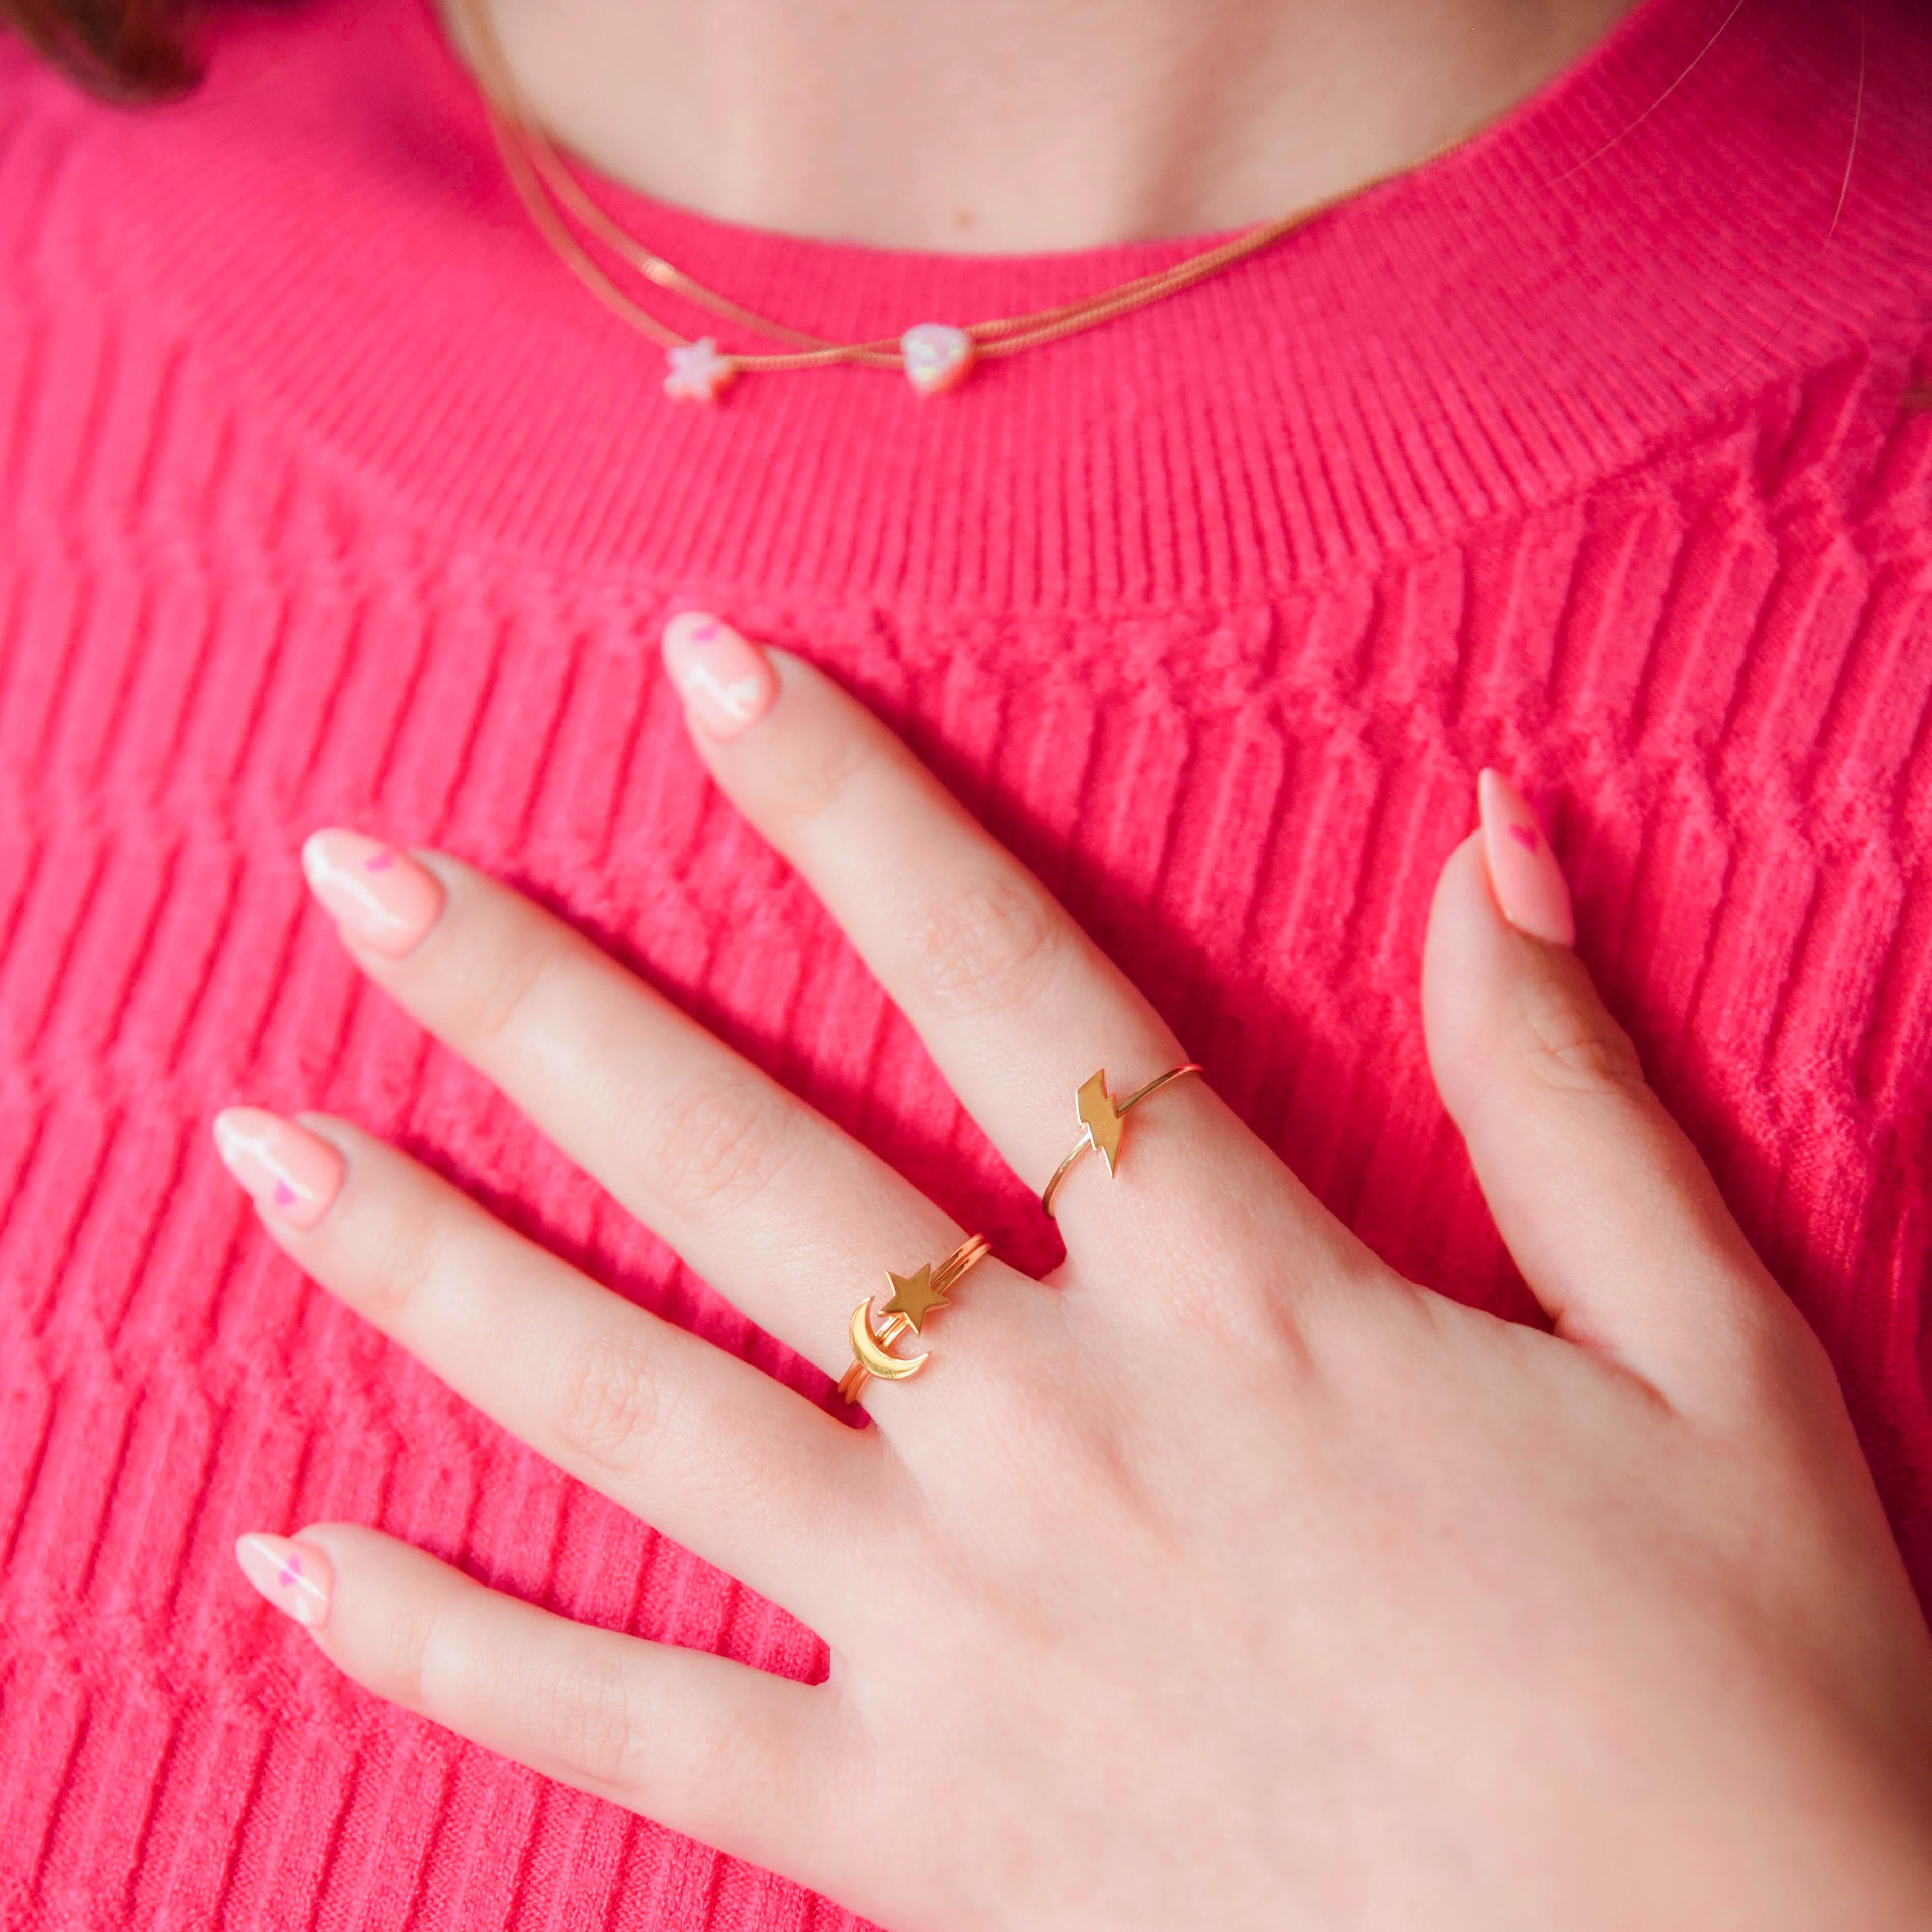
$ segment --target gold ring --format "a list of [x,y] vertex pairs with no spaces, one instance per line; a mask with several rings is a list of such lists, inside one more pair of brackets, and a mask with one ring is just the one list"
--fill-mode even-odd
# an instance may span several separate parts
[[1053,1216],[1052,1198],[1064,1177],[1089,1148],[1099,1150],[1111,1178],[1117,1169],[1124,1116],[1137,1104],[1172,1082],[1204,1070],[1198,1064],[1190,1062],[1162,1072],[1123,1100],[1116,1101],[1108,1090],[1104,1070],[1097,1072],[1077,1089],[1076,1112],[1084,1136],[1058,1167],[1040,1196],[1042,1208],[1050,1218]]
[[880,1312],[885,1318],[884,1328],[874,1331],[872,1296],[860,1303],[852,1316],[849,1332],[856,1360],[838,1384],[838,1393],[848,1404],[855,1401],[866,1381],[874,1375],[890,1380],[902,1380],[915,1375],[929,1358],[926,1354],[899,1358],[889,1351],[908,1329],[920,1332],[926,1318],[934,1309],[948,1305],[948,1292],[968,1271],[991,1251],[985,1238],[976,1234],[969,1237],[940,1263],[923,1264],[914,1276],[904,1278],[886,1270],[892,1295]]

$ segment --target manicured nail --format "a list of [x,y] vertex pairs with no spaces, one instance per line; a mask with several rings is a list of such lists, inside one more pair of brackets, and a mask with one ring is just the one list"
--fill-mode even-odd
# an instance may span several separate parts
[[320,1221],[339,1192],[346,1174],[346,1162],[338,1150],[309,1131],[259,1108],[236,1106],[218,1113],[212,1126],[218,1152],[231,1174],[259,1206],[293,1228],[306,1230]]
[[376,952],[392,958],[406,953],[434,925],[445,903],[442,887],[434,875],[404,852],[353,831],[332,829],[314,832],[303,844],[301,858],[304,875],[316,898],[347,938]]
[[246,1579],[265,1599],[308,1629],[320,1630],[326,1622],[332,1589],[332,1569],[326,1556],[318,1548],[283,1537],[251,1532],[238,1538],[234,1549],[237,1561]]
[[766,655],[718,618],[706,611],[685,610],[674,615],[664,625],[662,640],[667,672],[692,716],[709,735],[728,740],[746,729],[766,713],[778,692],[778,679]]
[[1575,944],[1575,926],[1570,892],[1549,842],[1521,794],[1498,772],[1486,767],[1478,776],[1478,806],[1489,873],[1496,899],[1506,918],[1520,929],[1538,938],[1568,946]]

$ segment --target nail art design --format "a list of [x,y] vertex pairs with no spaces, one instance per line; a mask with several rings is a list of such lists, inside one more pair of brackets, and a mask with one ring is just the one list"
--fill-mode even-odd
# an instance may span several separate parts
[[778,693],[777,678],[766,656],[715,615],[703,611],[681,611],[670,618],[663,628],[663,650],[667,672],[693,717],[708,734],[718,739],[730,739],[762,717]]
[[386,957],[399,957],[412,948],[434,923],[442,908],[445,897],[440,881],[425,868],[391,846],[353,831],[330,828],[312,833],[301,848],[303,872],[312,892],[346,938]]
[[237,1562],[247,1580],[265,1599],[308,1629],[319,1630],[326,1624],[332,1592],[332,1569],[326,1556],[314,1546],[263,1533],[248,1533],[238,1538],[235,1547]]
[[238,1107],[225,1109],[214,1118],[212,1129],[219,1156],[232,1176],[256,1202],[290,1226],[303,1231],[316,1226],[333,1202],[346,1176],[346,1162],[339,1151],[318,1136],[262,1108]]
[[1559,866],[1528,804],[1515,787],[1496,770],[1485,767],[1478,776],[1478,806],[1489,875],[1498,905],[1510,922],[1539,939],[1565,946],[1574,945],[1575,928],[1571,897]]

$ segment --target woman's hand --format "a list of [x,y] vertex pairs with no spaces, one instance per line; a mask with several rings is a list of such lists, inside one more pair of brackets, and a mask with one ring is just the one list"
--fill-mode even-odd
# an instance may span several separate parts
[[[1876,1928],[1932,1923],[1932,1651],[1822,1351],[1754,1255],[1570,950],[1562,880],[1519,800],[1486,778],[1480,830],[1450,855],[1432,909],[1421,987],[1430,1062],[1502,1232],[1556,1333],[1505,1324],[1399,1278],[1330,1214],[1198,1078],[1174,1082],[1127,1118],[1116,1176],[1090,1153],[1054,1202],[1069,1258],[1044,1283],[985,1262],[913,1343],[932,1358],[915,1378],[868,1384],[862,1429],[586,1280],[418,1166],[344,1122],[231,1110],[217,1136],[275,1239],[302,1268],[541,1452],[808,1622],[830,1646],[829,1680],[808,1687],[707,1654],[580,1627],[494,1592],[386,1535],[342,1524],[242,1540],[244,1567],[356,1681],[500,1752],[812,1886],[899,1932],[1128,1928]],[[848,1323],[866,1287],[946,1256],[964,1232],[902,1178],[550,916],[455,861],[327,833],[304,856],[359,965],[757,1322],[836,1378],[853,1360]],[[1120,1094],[1186,1058],[1148,1002],[870,715],[806,664],[688,613],[668,627],[668,660],[718,784],[817,890],[1018,1174],[1040,1186],[1075,1141],[1074,1091],[1100,1067]]]

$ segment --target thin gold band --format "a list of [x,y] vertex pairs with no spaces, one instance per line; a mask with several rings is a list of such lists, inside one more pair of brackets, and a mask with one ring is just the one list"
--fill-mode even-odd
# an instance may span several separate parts
[[838,1393],[848,1404],[855,1401],[866,1382],[875,1375],[892,1380],[905,1379],[916,1373],[929,1358],[925,1354],[903,1358],[890,1355],[891,1346],[909,1330],[920,1330],[925,1318],[938,1308],[948,1304],[947,1293],[969,1270],[990,1252],[989,1245],[982,1236],[974,1234],[938,1264],[927,1264],[911,1276],[902,1277],[886,1271],[892,1293],[882,1312],[886,1317],[884,1328],[873,1330],[872,1297],[869,1296],[854,1310],[849,1328],[855,1360],[838,1385]]
[[1092,1148],[1100,1151],[1111,1178],[1115,1170],[1120,1136],[1120,1123],[1131,1108],[1166,1085],[1186,1076],[1204,1072],[1201,1064],[1189,1062],[1162,1072],[1118,1102],[1107,1091],[1104,1069],[1083,1084],[1076,1094],[1076,1111],[1083,1127],[1083,1137],[1059,1165],[1042,1192],[1041,1205],[1048,1216],[1053,1217],[1052,1199],[1061,1182],[1083,1154]]

